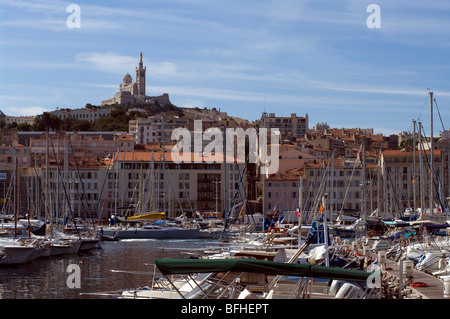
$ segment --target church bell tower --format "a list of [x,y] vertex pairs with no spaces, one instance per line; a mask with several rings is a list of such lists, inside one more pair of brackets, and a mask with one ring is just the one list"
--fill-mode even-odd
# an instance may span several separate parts
[[140,67],[136,68],[136,81],[138,93],[138,95],[143,97],[144,99],[146,95],[145,88],[146,82],[146,78],[145,74],[146,72],[146,67],[143,67],[142,55],[142,51],[140,54],[140,59],[139,66]]

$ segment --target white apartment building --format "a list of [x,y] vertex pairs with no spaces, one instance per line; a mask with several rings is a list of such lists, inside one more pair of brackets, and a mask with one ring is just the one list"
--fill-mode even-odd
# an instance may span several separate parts
[[164,123],[161,115],[157,115],[155,116],[151,116],[147,118],[138,118],[129,122],[129,133],[134,135],[134,139],[137,144],[144,144],[158,142],[163,142],[163,131],[164,129],[165,141],[168,142],[172,139],[171,138],[172,131],[176,128],[190,128],[190,121],[186,117],[170,116],[164,116]]
[[105,116],[109,116],[111,113],[111,109],[107,108],[94,109],[86,108],[81,108],[79,109],[70,110],[68,109],[62,109],[50,112],[50,114],[54,115],[63,120],[67,118],[71,118],[79,120],[86,120],[92,123],[98,119]]

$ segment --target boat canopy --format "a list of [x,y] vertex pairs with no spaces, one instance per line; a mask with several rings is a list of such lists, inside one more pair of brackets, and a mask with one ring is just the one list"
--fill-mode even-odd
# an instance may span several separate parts
[[149,213],[133,216],[128,217],[127,220],[139,220],[158,219],[164,219],[165,217],[165,212],[151,212],[153,213]]
[[280,275],[302,277],[311,277],[349,281],[366,282],[368,278],[374,272],[338,268],[315,265],[301,264],[295,264],[243,258],[245,259],[177,259],[161,258],[154,261],[159,270],[165,275],[194,273],[237,272],[244,272],[263,273],[267,275]]
[[389,226],[404,227],[410,226],[411,224],[410,222],[398,221],[383,221],[383,223]]

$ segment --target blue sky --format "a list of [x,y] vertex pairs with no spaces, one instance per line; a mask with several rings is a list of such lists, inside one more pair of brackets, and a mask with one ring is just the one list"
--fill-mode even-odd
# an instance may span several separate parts
[[[88,103],[100,105],[101,100],[112,97],[118,90],[124,76],[128,71],[135,81],[135,69],[141,51],[147,71],[147,95],[168,94],[175,105],[185,107],[217,107],[231,115],[253,120],[260,118],[263,111],[281,116],[309,114],[310,127],[319,122],[326,122],[332,127],[350,127],[373,128],[376,133],[395,134],[401,131],[412,131],[412,119],[422,121],[429,136],[429,89],[434,92],[445,129],[450,128],[450,2],[446,0],[408,1],[317,0],[313,1],[289,0],[205,0],[91,1],[22,1],[0,0],[0,108],[6,115],[34,115],[60,107],[79,108]],[[70,14],[65,10],[71,2],[80,6],[81,28],[67,28],[66,21]],[[380,7],[380,28],[369,28],[366,20],[373,13],[366,10],[371,3]],[[443,129],[436,111],[434,128],[437,133]]]

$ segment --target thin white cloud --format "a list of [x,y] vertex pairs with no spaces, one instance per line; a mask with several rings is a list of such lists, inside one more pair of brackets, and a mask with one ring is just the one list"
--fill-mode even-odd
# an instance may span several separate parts
[[[388,101],[373,100],[369,102],[359,96],[354,98],[350,96],[337,98],[334,95],[324,94],[319,98],[313,94],[284,94],[269,92],[248,91],[227,89],[219,89],[200,87],[178,86],[149,86],[149,91],[155,94],[169,93],[172,99],[184,98],[188,97],[193,98],[202,98],[212,100],[219,100],[236,102],[236,105],[245,105],[246,102],[253,103],[269,104],[276,108],[282,105],[289,105],[308,108],[313,107],[322,109],[348,111],[361,111],[364,105],[371,108],[376,107],[380,110],[382,110],[381,105],[386,105]],[[392,109],[386,106],[382,111],[404,112],[400,109]],[[404,102],[389,102],[391,106],[400,105],[404,105]]]
[[42,112],[52,111],[51,109],[40,106],[23,106],[19,108],[15,107],[7,106],[6,107],[2,107],[2,111],[5,115],[10,116],[34,116],[40,114],[44,113]]
[[136,65],[137,57],[122,55],[118,54],[114,52],[91,52],[89,53],[77,53],[75,57],[75,61],[81,63],[86,63],[96,69],[106,72],[122,74],[124,75],[128,72],[132,71]]
[[65,20],[61,19],[37,19],[35,18],[31,19],[27,19],[19,18],[21,19],[7,20],[2,20],[0,23],[0,27],[28,28],[37,29],[58,30],[66,30],[67,28]]
[[304,14],[305,10],[305,5],[304,5],[306,1],[290,0],[271,0],[271,9],[269,14],[272,18],[276,19],[287,20],[299,20]]
[[31,11],[35,11],[43,13],[56,12],[63,10],[69,5],[69,2],[65,2],[53,0],[47,0],[25,1],[23,0],[19,1],[13,0],[3,0],[1,5],[12,7],[17,9]]
[[180,74],[178,70],[178,66],[175,63],[171,62],[151,62],[151,64],[150,68],[152,76],[161,77],[171,77],[180,76]]
[[[422,96],[428,92],[427,88],[417,89],[411,89],[393,88],[373,87],[375,86],[365,87],[361,87],[357,85],[348,86],[346,87],[329,84],[322,87],[325,89],[336,91],[354,92],[361,93],[372,93],[389,95],[393,94],[394,95],[417,95]],[[445,96],[450,96],[450,91],[440,91],[438,95]]]
[[[139,56],[122,55],[116,52],[86,52],[84,53],[77,53],[75,56],[75,62],[86,68],[93,68],[105,72],[124,75],[128,72],[134,79],[134,72],[139,62]],[[179,72],[179,68],[176,63],[165,61],[160,62],[158,61],[145,61],[145,57],[143,57],[144,65],[147,69],[147,73],[149,77],[167,78],[168,77],[177,77],[184,76]]]

